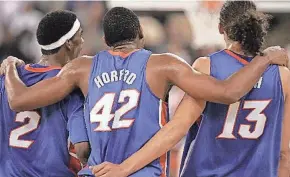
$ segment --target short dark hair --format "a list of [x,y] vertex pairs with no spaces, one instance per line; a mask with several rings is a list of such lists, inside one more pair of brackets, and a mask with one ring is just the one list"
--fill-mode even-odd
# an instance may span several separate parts
[[257,11],[256,6],[254,2],[249,0],[243,1],[226,1],[223,5],[220,12],[220,24],[224,29],[228,36],[231,40],[239,42],[241,45],[243,50],[246,54],[255,55],[259,54],[262,47],[264,43],[268,28],[269,24],[268,21],[270,16]]
[[[73,25],[77,18],[76,14],[70,11],[62,10],[58,10],[49,13],[44,16],[40,22],[37,29],[37,40],[40,45],[48,45],[59,40],[60,38],[70,31],[73,26]],[[58,52],[60,48],[59,46],[58,48],[50,50],[43,50],[42,48],[42,53],[46,55],[50,55]]]
[[103,21],[103,28],[106,44],[111,47],[116,47],[116,46],[124,44],[124,43],[134,41],[138,36],[138,34],[140,38],[144,37],[141,34],[141,27],[140,22],[137,16],[134,12],[129,9],[122,7],[114,7],[105,14]]

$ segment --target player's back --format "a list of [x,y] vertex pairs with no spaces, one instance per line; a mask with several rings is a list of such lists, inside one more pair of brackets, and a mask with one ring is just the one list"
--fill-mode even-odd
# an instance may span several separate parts
[[[0,108],[1,116],[1,123],[0,127],[1,131],[1,142],[0,151],[1,155],[0,166],[0,176],[23,177],[23,176],[36,177],[63,177],[76,176],[68,167],[69,165],[68,140],[66,108],[64,106],[68,100],[66,99],[59,103],[36,110],[16,113],[10,109],[5,91],[4,82],[4,78],[2,75],[1,84],[1,104]],[[60,68],[46,67],[36,64],[31,65],[27,65],[18,69],[19,74],[24,83],[29,86],[44,79],[52,77],[58,73]]]
[[[245,177],[276,177],[278,174],[278,169],[280,150],[284,101],[282,85],[280,78],[279,67],[274,65],[267,68],[260,80],[251,91],[238,102],[230,105],[217,104],[208,102],[203,114],[202,122],[195,142],[192,146],[189,151],[180,176],[187,177]],[[223,50],[210,56],[210,75],[218,79],[223,80],[240,69],[252,59],[248,58],[242,58],[236,54],[227,50]]]
[[[89,138],[92,149],[89,159],[89,165],[95,165],[107,161],[118,164],[140,149],[160,128],[166,121],[168,113],[167,107],[164,102],[158,98],[151,92],[146,80],[146,64],[152,52],[142,49],[127,54],[109,51],[104,51],[100,52],[94,57],[91,72],[89,83],[89,89],[85,107],[85,114],[86,124],[89,131]],[[167,171],[166,168],[166,154],[159,159],[155,160],[143,169],[131,176],[165,176]],[[89,170],[84,170],[81,174],[88,174]]]

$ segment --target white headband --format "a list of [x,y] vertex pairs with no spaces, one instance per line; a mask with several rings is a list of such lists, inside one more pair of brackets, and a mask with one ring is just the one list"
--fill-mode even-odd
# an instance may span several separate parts
[[80,23],[78,19],[76,19],[76,20],[73,25],[73,26],[70,31],[60,38],[59,40],[48,45],[40,45],[41,48],[45,50],[52,50],[57,48],[61,46],[68,40],[72,38],[79,29],[80,27]]

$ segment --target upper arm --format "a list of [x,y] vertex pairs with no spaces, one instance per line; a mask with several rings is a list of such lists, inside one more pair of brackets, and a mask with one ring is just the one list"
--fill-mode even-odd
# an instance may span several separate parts
[[286,176],[288,177],[290,173],[290,154],[289,150],[290,136],[290,128],[289,130],[290,122],[290,77],[290,73],[288,69],[283,67],[280,67],[280,73],[282,82],[284,97],[285,101],[284,104],[284,114],[282,128],[282,139],[280,156],[279,175],[280,176]]
[[[169,94],[169,98],[170,110],[171,112],[175,112],[176,109],[184,95],[184,92],[177,87],[175,86],[170,90]],[[200,57],[193,63],[192,68],[201,73],[209,75],[210,73],[210,62],[209,58],[205,57]]]
[[284,97],[285,100],[284,105],[284,115],[283,119],[282,136],[282,144],[281,151],[284,153],[288,153],[286,154],[290,155],[289,152],[290,134],[290,128],[289,130],[290,122],[290,73],[288,69],[284,67],[280,67],[280,72],[283,89]]
[[[165,69],[165,73],[167,77],[168,81],[176,85],[183,90],[189,95],[194,98],[209,101],[221,103],[227,103],[229,102],[226,91],[227,89],[225,86],[223,81],[220,81],[208,75],[209,73],[204,74],[191,67],[185,62],[180,58],[174,55],[165,54],[166,59],[164,65],[166,65]],[[204,58],[198,58],[196,65],[200,65],[203,63],[210,62]]]
[[84,116],[84,99],[83,95],[79,92],[71,94],[68,102],[66,105],[67,109],[66,113],[68,118],[68,123],[67,127],[69,131],[69,134],[71,142],[74,144],[81,142],[85,142],[88,141],[87,129],[86,128]]
[[[196,121],[199,118],[203,111],[205,107],[206,103],[204,100],[199,99],[195,99],[187,95],[185,95],[178,107],[174,115],[173,119],[177,117],[181,117],[186,120],[187,118],[190,125]],[[198,59],[193,63],[192,68],[204,74],[207,74],[207,76],[210,72],[210,61],[208,58],[204,57]]]
[[188,131],[189,129],[195,121],[199,118],[203,111],[205,106],[205,102],[202,100],[197,100],[187,95],[185,95],[177,108],[172,119],[172,121],[178,121],[178,124],[181,124],[184,129],[184,130]]

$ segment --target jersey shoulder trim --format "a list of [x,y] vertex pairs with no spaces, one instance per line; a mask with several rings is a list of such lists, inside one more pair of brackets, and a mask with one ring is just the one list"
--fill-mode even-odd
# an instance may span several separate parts
[[61,68],[62,67],[51,66],[43,68],[35,68],[31,67],[28,63],[27,65],[25,65],[24,69],[28,71],[33,72],[42,73],[54,70],[60,70]]

